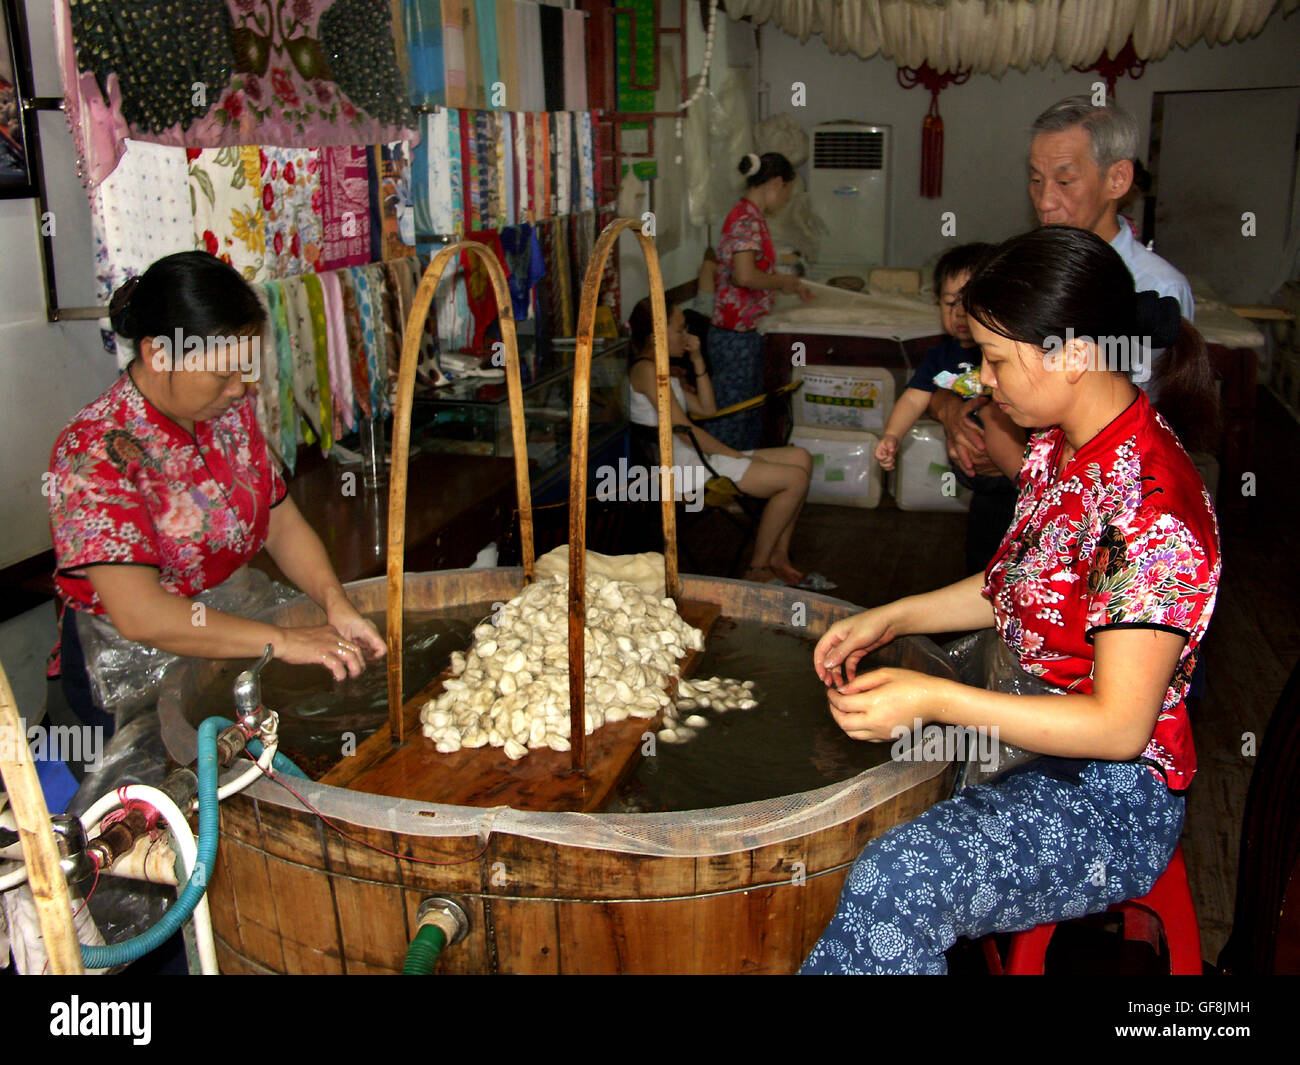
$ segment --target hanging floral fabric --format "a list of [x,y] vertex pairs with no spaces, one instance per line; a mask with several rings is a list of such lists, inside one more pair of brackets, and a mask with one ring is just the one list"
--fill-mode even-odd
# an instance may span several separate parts
[[262,203],[265,227],[265,271],[268,278],[281,278],[315,270],[320,256],[323,227],[321,212],[320,171],[320,151],[310,149],[269,147],[262,150],[259,160],[262,176]]
[[506,120],[508,116],[503,112],[490,112],[493,135],[493,149],[495,157],[496,188],[495,192],[496,208],[492,220],[492,227],[498,228],[513,221],[509,215],[509,182],[510,178],[507,162],[509,140],[507,134]]
[[405,330],[412,306],[413,287],[409,270],[402,261],[395,260],[382,264],[386,289],[391,296],[392,318],[392,326],[396,343],[396,355],[390,350],[390,368],[394,371],[400,370],[400,362],[404,349]]
[[537,231],[545,266],[543,282],[539,287],[539,333],[551,337],[569,337],[574,335],[574,326],[572,280],[569,262],[567,216],[555,216],[537,225]]
[[477,110],[474,114],[475,159],[477,164],[477,223],[480,228],[494,225],[498,213],[497,198],[499,185],[498,180],[497,155],[492,113]]
[[528,177],[528,168],[527,115],[523,113],[515,113],[511,116],[513,121],[513,157],[516,215],[516,221],[527,221],[530,208]]
[[579,163],[581,187],[580,210],[589,211],[595,208],[595,171],[593,125],[593,117],[591,112],[585,111],[577,116],[579,140]]
[[254,338],[256,342],[255,357],[255,402],[258,425],[272,454],[279,460],[279,406],[278,361],[269,305],[265,292],[261,285],[253,285],[253,291],[262,307],[264,324],[261,334]]
[[361,146],[336,146],[323,149],[321,175],[323,244],[318,269],[325,270],[369,262],[369,193],[366,148]]
[[377,316],[376,321],[383,350],[382,360],[384,375],[382,386],[387,397],[386,410],[391,399],[392,391],[391,385],[398,375],[401,345],[399,317],[400,313],[399,296],[390,282],[387,264],[378,263],[365,266],[367,284]]
[[295,404],[305,419],[310,432],[305,435],[305,442],[310,444],[319,439],[325,452],[332,446],[332,399],[329,392],[328,366],[323,355],[317,358],[317,341],[305,279],[314,275],[285,277],[282,286],[293,354],[293,387]]
[[572,167],[571,138],[572,115],[564,111],[559,111],[552,116],[556,149],[554,157],[555,161],[555,191],[557,213],[567,214],[571,211],[570,194],[570,179]]
[[[125,138],[170,145],[205,148],[253,144],[297,144],[332,145],[395,140],[414,136],[413,119],[395,49],[391,7],[385,0],[94,0],[59,0],[59,22],[71,35],[59,52],[67,107],[84,172],[91,185],[103,180],[122,157]],[[111,130],[86,137],[86,114]]]
[[303,288],[308,318],[307,322],[299,324],[309,329],[321,402],[322,447],[326,452],[341,434],[341,421],[338,416],[338,406],[334,390],[342,384],[337,375],[335,361],[332,356],[324,288],[320,274],[303,274]]
[[468,111],[459,112],[463,193],[463,219],[465,231],[480,228],[481,221],[479,195],[479,167],[474,112]]
[[279,452],[286,467],[292,472],[295,468],[298,443],[297,424],[293,386],[294,364],[292,338],[281,282],[271,281],[262,286],[268,309],[268,315],[277,363],[277,372],[279,424],[270,440],[276,440]]
[[444,234],[450,234],[461,231],[464,221],[463,165],[462,161],[459,111],[447,110],[446,115],[445,141],[447,152],[447,178],[450,194],[442,220],[443,228],[435,231]]
[[369,390],[368,403],[362,406],[374,416],[380,416],[385,410],[386,353],[382,345],[382,326],[380,316],[375,307],[375,297],[372,291],[368,267],[355,267],[349,270],[355,294],[356,305],[360,320],[362,355],[365,361],[365,372]]
[[246,146],[242,148],[186,149],[195,248],[206,251],[235,267],[246,280],[259,281],[265,277],[265,251],[266,233],[262,202],[262,182],[258,147]]
[[539,220],[543,215],[540,209],[538,191],[536,114],[530,112],[525,115],[525,127],[523,152],[525,162],[526,194],[526,208],[524,214],[525,219]]
[[551,115],[547,112],[540,112],[537,117],[538,121],[537,139],[539,170],[539,192],[542,208],[541,216],[550,218],[555,212],[553,193],[553,162],[551,128]]
[[381,238],[381,257],[386,260],[415,255],[415,230],[410,178],[410,145],[403,141],[374,146],[375,168],[378,181],[373,191],[377,201]]
[[[421,333],[420,338],[418,379],[434,384],[441,384],[446,382],[437,363],[438,342],[437,305],[436,300],[431,302],[423,320],[419,325]],[[416,256],[402,261],[409,268],[412,302],[429,262],[429,257]]]
[[328,357],[336,432],[336,438],[343,435],[343,427],[350,431],[355,425],[355,399],[352,362],[349,350],[339,271],[328,271],[319,275],[322,292],[328,348]]
[[503,200],[504,204],[502,225],[511,225],[518,221],[517,196],[517,183],[515,169],[514,144],[514,113],[505,112],[500,115],[500,135],[497,145],[503,178],[504,192]]
[[364,344],[359,305],[353,274],[348,268],[336,271],[343,312],[344,343],[351,374],[354,400],[363,417],[372,417],[372,409],[366,350]]

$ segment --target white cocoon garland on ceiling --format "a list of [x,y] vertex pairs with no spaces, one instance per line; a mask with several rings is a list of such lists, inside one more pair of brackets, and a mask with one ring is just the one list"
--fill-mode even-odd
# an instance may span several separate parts
[[1276,6],[1288,15],[1300,5],[1300,0],[727,0],[727,14],[734,20],[749,16],[758,24],[769,22],[805,42],[812,33],[821,35],[832,53],[852,52],[865,59],[879,52],[902,67],[919,67],[925,63],[941,74],[966,69],[1000,76],[1011,66],[1025,72],[1033,63],[1044,67],[1054,58],[1065,68],[1091,65],[1105,53],[1115,57],[1131,35],[1138,59],[1162,59],[1175,43],[1185,49],[1202,39],[1210,44],[1244,40],[1259,33]]

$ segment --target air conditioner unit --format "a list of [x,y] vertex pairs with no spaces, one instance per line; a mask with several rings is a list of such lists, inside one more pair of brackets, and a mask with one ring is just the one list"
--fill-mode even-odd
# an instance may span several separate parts
[[818,267],[865,267],[886,265],[891,127],[858,122],[837,122],[814,126],[809,191],[813,209],[827,226],[828,232],[821,240],[817,263]]

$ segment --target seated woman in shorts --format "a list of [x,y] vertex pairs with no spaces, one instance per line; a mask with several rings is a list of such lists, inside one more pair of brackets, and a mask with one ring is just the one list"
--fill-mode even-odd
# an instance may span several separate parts
[[[744,580],[765,582],[775,579],[796,586],[805,576],[791,565],[790,542],[794,526],[807,496],[813,459],[805,449],[790,446],[739,452],[692,423],[688,415],[707,417],[718,409],[698,338],[686,332],[683,309],[668,306],[668,349],[670,360],[688,356],[695,376],[695,392],[685,390],[678,376],[671,379],[671,413],[673,425],[690,426],[697,442],[718,474],[731,479],[744,494],[768,500],[758,524],[753,553]],[[632,351],[630,419],[634,424],[657,426],[652,312],[649,297],[638,302],[630,318]],[[679,472],[675,482],[701,488],[710,475],[683,434],[674,433],[673,462]]]

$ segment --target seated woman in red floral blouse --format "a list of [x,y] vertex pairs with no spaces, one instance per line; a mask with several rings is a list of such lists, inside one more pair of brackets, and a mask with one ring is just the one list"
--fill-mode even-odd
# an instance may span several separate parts
[[[65,607],[62,628],[64,688],[74,709],[89,722],[113,728],[115,706],[104,704],[106,687],[87,677],[75,616],[95,615],[111,626],[116,646],[148,655],[150,649],[203,658],[258,658],[269,643],[276,658],[288,663],[324,665],[338,680],[363,671],[366,655],[384,656],[386,644],[346,597],[320,540],[297,510],[270,455],[256,419],[255,398],[231,354],[242,340],[260,336],[266,314],[253,290],[231,266],[203,252],[168,255],[117,291],[110,306],[115,332],[134,342],[136,357],[108,391],[77,414],[59,436],[51,458],[50,509],[59,594]],[[290,629],[201,607],[191,598],[224,583],[264,547],[288,578],[326,612],[327,624]],[[203,348],[203,360],[182,358]]]
[[[922,722],[989,730],[1002,741],[1044,755],[991,783],[971,787],[871,842],[850,871],[834,919],[805,962],[806,973],[945,972],[944,952],[958,937],[1024,929],[1097,911],[1148,892],[1178,844],[1196,761],[1184,695],[1213,610],[1220,571],[1218,532],[1212,503],[1185,449],[1213,431],[1217,408],[1205,348],[1172,299],[1135,291],[1126,265],[1108,244],[1085,230],[1051,225],[1009,240],[989,254],[962,291],[973,335],[983,352],[981,378],[1014,423],[1032,429],[1013,522],[985,573],[839,621],[820,640],[813,655],[836,721],[852,738],[880,741]],[[990,628],[1024,670],[1060,689],[1045,695],[1003,694],[896,668],[853,674],[860,658],[898,635]],[[1149,351],[1172,345],[1156,368],[1161,415],[1135,384],[1150,370]]]

